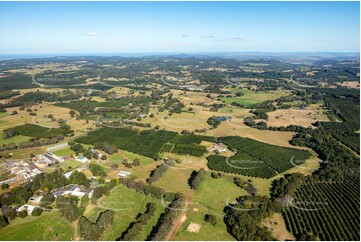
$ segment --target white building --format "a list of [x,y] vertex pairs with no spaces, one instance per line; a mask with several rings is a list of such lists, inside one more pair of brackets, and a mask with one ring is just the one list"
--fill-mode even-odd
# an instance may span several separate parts
[[131,175],[131,172],[121,171],[117,174],[119,176],[117,177],[124,178],[129,175]]
[[31,215],[31,214],[34,209],[35,208],[40,206],[28,205],[30,204],[26,204],[22,206],[15,210],[18,212],[23,211],[25,211],[29,214],[27,215]]

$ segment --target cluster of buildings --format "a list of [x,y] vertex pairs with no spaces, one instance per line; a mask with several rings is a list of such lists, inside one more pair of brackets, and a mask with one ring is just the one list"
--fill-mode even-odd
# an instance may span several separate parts
[[46,152],[45,154],[41,154],[34,157],[34,162],[38,167],[42,168],[60,164],[62,162],[64,162],[64,158],[60,157],[56,155],[51,152]]
[[19,180],[27,180],[32,178],[37,175],[42,173],[42,172],[36,165],[27,163],[28,162],[22,161],[18,161],[20,162],[14,162],[10,168],[9,169],[12,175],[13,173],[18,179]]

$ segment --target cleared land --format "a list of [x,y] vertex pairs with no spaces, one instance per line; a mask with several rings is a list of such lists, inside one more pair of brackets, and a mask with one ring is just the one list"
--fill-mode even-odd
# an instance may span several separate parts
[[306,127],[312,126],[312,123],[319,121],[329,121],[328,117],[324,114],[322,109],[315,105],[312,107],[308,107],[304,109],[298,109],[294,108],[286,109],[279,109],[275,111],[267,113],[269,117],[266,122],[268,126],[273,126],[278,127],[283,126],[296,125]]

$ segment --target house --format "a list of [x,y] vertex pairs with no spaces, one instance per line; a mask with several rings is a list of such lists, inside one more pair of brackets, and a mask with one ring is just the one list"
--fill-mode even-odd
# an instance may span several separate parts
[[78,161],[83,163],[88,162],[88,160],[85,156],[81,156],[81,157],[75,159]]
[[210,150],[210,151],[215,152],[224,153],[222,152],[227,152],[226,148],[222,147],[222,144],[215,144]]
[[25,211],[29,214],[27,215],[31,215],[31,214],[36,207],[40,207],[39,206],[29,205],[30,204],[26,204],[22,206],[15,210],[18,212],[23,211]]
[[116,175],[121,178],[125,178],[126,176],[131,175],[131,172],[121,171]]

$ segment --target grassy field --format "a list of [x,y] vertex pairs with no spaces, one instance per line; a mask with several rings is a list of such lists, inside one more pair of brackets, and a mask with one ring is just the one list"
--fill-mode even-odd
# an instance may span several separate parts
[[[204,217],[206,213],[202,211],[196,211],[197,207],[191,206],[187,213],[187,219],[182,225],[179,231],[175,237],[175,240],[182,241],[234,241],[235,239],[227,232],[226,227],[221,217],[217,217],[217,224],[214,226],[204,221]],[[192,222],[201,225],[200,230],[196,233],[192,233],[186,230]]]
[[237,198],[244,195],[248,194],[245,190],[238,187],[234,184],[233,179],[235,177],[240,177],[238,176],[225,174],[221,177],[216,179],[212,178],[210,172],[208,172],[206,177],[199,187],[195,193],[193,197],[193,202],[196,207],[199,203],[199,210],[212,213],[221,215],[223,212],[223,208],[226,206],[227,202],[233,202]]
[[0,140],[0,145],[12,143],[18,144],[17,143],[28,141],[31,137],[19,135],[12,137],[8,139],[4,139],[2,134],[1,133]]
[[[144,212],[146,207],[146,203],[153,202],[157,205],[157,210],[155,215],[147,224],[143,230],[138,232],[137,240],[145,240],[152,229],[152,228],[156,223],[161,213],[164,212],[164,208],[160,200],[144,195],[133,190],[127,188],[123,186],[120,186],[113,189],[108,197],[106,197],[98,203],[98,207],[102,209],[102,211],[107,209],[111,209],[115,210],[114,223],[112,227],[103,232],[103,236],[99,239],[104,240],[116,240],[129,225],[131,222],[135,221],[135,218],[139,212]],[[89,217],[97,217],[100,211],[96,212],[95,213],[93,208],[86,216]]]
[[124,159],[125,161],[125,158],[128,162],[132,162],[134,159],[138,158],[140,161],[142,165],[147,165],[153,162],[154,162],[154,160],[148,157],[143,156],[138,154],[134,154],[134,153],[122,150],[119,150],[118,152],[109,156],[107,162],[108,160],[109,165],[114,164],[121,164]]
[[73,240],[74,230],[70,222],[65,219],[56,211],[50,212],[44,212],[41,216],[37,217],[31,216],[30,215],[25,218],[17,218],[11,222],[6,228],[1,229],[0,234],[0,240],[4,241],[9,240],[17,241],[30,240],[36,241],[43,240],[49,240],[65,241]]
[[154,185],[160,187],[166,191],[169,192],[180,192],[184,194],[188,198],[192,196],[194,192],[190,187],[188,184],[188,180],[193,170],[182,166],[176,165],[176,166],[169,168],[166,172],[158,181],[154,183]]
[[263,102],[263,101],[272,100],[276,99],[280,97],[289,95],[289,93],[285,91],[280,92],[276,91],[267,91],[269,92],[261,91],[257,92],[246,89],[234,88],[232,88],[231,91],[234,94],[238,92],[241,92],[245,95],[238,97],[225,97],[220,99],[224,101],[229,104],[233,102],[244,105],[246,107],[250,107],[255,104]]
[[[187,219],[182,225],[178,233],[175,238],[177,240],[234,240],[232,236],[227,232],[226,227],[223,221],[223,217],[224,215],[223,210],[227,203],[235,201],[239,196],[246,195],[246,191],[236,186],[233,182],[233,176],[229,175],[225,175],[217,179],[211,178],[210,173],[208,173],[205,179],[202,183],[199,188],[194,194],[191,208],[186,212]],[[205,214],[214,214],[217,218],[217,224],[214,226],[204,221]],[[198,233],[192,233],[186,230],[191,222],[201,225],[201,227]]]
[[6,117],[9,116],[9,113],[4,112],[0,112],[0,118]]
[[64,171],[68,170],[68,169],[70,166],[72,170],[73,169],[78,167],[82,165],[82,163],[73,159],[70,159],[66,160],[60,164],[60,166]]
[[12,153],[13,154],[12,157],[14,159],[28,159],[32,153],[36,155],[45,153],[46,151],[46,147],[36,147],[32,148],[19,150],[8,151],[8,153]]
[[51,152],[58,156],[70,156],[74,154],[74,150],[73,152],[70,148],[70,146],[66,146],[68,147],[57,150]]

